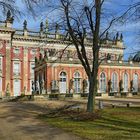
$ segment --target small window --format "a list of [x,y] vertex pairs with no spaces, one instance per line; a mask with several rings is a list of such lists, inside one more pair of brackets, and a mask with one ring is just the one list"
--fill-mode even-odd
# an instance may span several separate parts
[[115,60],[115,56],[113,55],[111,55],[111,60]]
[[14,74],[16,74],[16,75],[20,73],[20,63],[18,62],[14,62],[13,69]]
[[32,55],[35,55],[37,51],[36,49],[32,49],[31,52]]
[[15,54],[19,54],[20,53],[20,49],[19,48],[15,48],[14,51]]
[[36,64],[32,63],[30,65],[30,73],[33,74],[34,74],[34,69],[35,65]]

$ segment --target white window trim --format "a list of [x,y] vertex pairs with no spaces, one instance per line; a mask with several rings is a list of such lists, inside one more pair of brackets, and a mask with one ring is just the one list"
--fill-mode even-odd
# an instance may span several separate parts
[[117,80],[116,78],[116,82],[117,84],[115,85],[116,89],[112,89],[113,92],[117,92],[118,91],[118,75],[115,71],[114,73],[113,71],[111,79],[112,85],[113,88],[113,76],[115,73]]
[[[74,89],[76,93],[80,93],[81,87],[81,82],[80,78],[81,80],[80,73],[79,72],[75,72],[74,75]],[[76,76],[76,74],[77,74],[77,75]]]
[[[99,82],[99,91],[102,93],[106,93],[107,86],[106,79],[107,81],[106,77],[107,79],[106,74],[107,73],[103,72],[100,73]],[[105,90],[102,90],[101,87],[101,75],[102,73],[106,76],[104,78],[105,82],[104,80],[105,84],[104,87],[105,85]]]
[[31,49],[30,53],[33,55],[36,55],[37,51],[37,49]]
[[[15,54],[19,54],[20,52],[20,48],[14,48],[14,52]],[[15,51],[18,50],[18,52]]]
[[[14,75],[20,75],[21,71],[21,63],[18,61],[14,61],[13,64],[13,71]],[[17,74],[14,70],[14,66],[17,62],[19,65],[19,70]]]
[[20,87],[18,95],[16,92],[16,95],[15,94],[15,93],[14,94],[14,96],[18,96],[20,96],[21,92],[21,80],[16,78],[16,79],[13,80],[13,91],[14,93],[15,91],[14,92],[14,87],[15,81],[17,81],[18,79],[19,85],[19,89]]
[[[124,73],[123,76],[123,86],[124,90],[122,91],[127,92],[128,92],[129,85],[128,80],[129,82],[129,77],[128,73]],[[125,86],[125,84],[127,83],[127,89],[125,89],[126,84]],[[125,74],[127,77],[126,82],[125,79]]]
[[[133,83],[134,91],[137,92],[138,92],[139,86],[139,75],[136,73],[134,73],[133,76]],[[135,85],[134,81],[137,80],[136,83],[137,81],[136,86],[137,84],[137,89],[135,91],[135,89],[134,85],[135,87],[134,83]],[[135,79],[135,76],[137,76],[137,79]]]
[[33,64],[35,68],[35,62],[30,62],[30,77],[32,77],[33,79],[34,75],[34,69],[32,69],[32,66]]

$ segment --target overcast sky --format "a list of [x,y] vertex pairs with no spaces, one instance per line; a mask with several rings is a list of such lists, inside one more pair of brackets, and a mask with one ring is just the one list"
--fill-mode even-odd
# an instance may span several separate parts
[[[138,29],[140,32],[140,22],[133,20],[135,21],[128,22],[123,25],[119,26],[119,25],[113,27],[113,30],[117,32],[118,31],[124,35],[124,42],[126,47],[125,54],[124,58],[126,59],[131,53],[133,56],[133,52],[137,52],[135,51],[140,50],[140,46],[137,42],[138,38]],[[18,0],[17,3],[17,5],[19,8],[24,14],[23,16],[18,19],[15,19],[13,26],[15,28],[23,28],[23,24],[22,24],[25,18],[26,19],[28,23],[28,28],[32,30],[39,30],[39,28],[40,22],[45,20],[46,16],[46,11],[44,5],[42,9],[40,9],[41,13],[40,11],[38,18],[37,16],[35,20],[25,9],[25,7],[21,1],[22,0]],[[106,8],[107,8],[111,9],[112,8],[116,9],[116,12],[119,13],[124,9],[130,4],[133,2],[139,1],[137,0],[121,0],[121,5],[119,0],[109,0],[107,1],[111,1],[106,4]],[[56,2],[58,1],[56,0],[55,0]],[[55,17],[55,15],[52,16]]]

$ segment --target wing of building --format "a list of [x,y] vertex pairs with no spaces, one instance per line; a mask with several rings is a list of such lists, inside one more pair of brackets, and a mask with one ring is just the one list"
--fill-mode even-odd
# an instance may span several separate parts
[[[7,13],[7,17],[5,21],[0,23],[0,96],[19,96],[22,94],[26,94],[28,95],[34,92],[39,94],[43,94],[58,93],[67,94],[88,93],[88,79],[86,73],[79,60],[74,45],[70,44],[69,39],[64,41],[65,36],[60,34],[57,30],[55,33],[49,33],[46,24],[46,29],[44,32],[43,23],[40,24],[40,32],[30,31],[27,26],[27,21],[24,21],[23,25],[23,29],[16,29],[12,28],[13,18],[10,13]],[[102,41],[102,45],[99,56],[105,60],[101,63],[98,74],[98,95],[106,96],[121,93],[139,92],[140,66],[139,62],[140,58],[138,53],[133,59],[131,59],[127,62],[123,62],[123,56],[125,47],[123,43],[123,36],[117,33],[115,39],[110,39],[107,37]],[[89,59],[92,59],[91,46],[90,38],[86,38],[86,51]],[[109,55],[109,59],[104,59],[108,57]]]

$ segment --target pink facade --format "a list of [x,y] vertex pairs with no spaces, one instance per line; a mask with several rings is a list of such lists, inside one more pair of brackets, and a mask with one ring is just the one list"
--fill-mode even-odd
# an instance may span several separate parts
[[[24,22],[24,28],[19,30],[12,28],[13,21],[12,17],[7,17],[5,21],[0,24],[0,88],[0,96],[19,96],[22,94],[32,94],[32,90],[35,90],[34,87],[37,83],[39,90],[36,92],[47,93],[51,93],[55,92],[62,93],[79,93],[84,92],[88,93],[88,79],[85,72],[78,59],[76,51],[74,46],[72,45],[67,49],[65,50],[66,45],[67,47],[68,40],[64,42],[64,35],[60,35],[58,31],[57,34],[51,33],[46,32],[41,30],[38,32],[33,31],[29,31],[26,22]],[[109,61],[104,61],[101,65],[98,74],[98,92],[101,93],[119,92],[119,86],[121,81],[122,88],[122,92],[128,92],[132,91],[139,92],[139,84],[140,72],[139,63],[131,62],[124,62],[122,57],[125,49],[122,37],[117,38],[119,39],[114,40],[108,39],[104,40],[99,54],[100,58],[106,58],[108,53],[111,57]],[[91,46],[90,38],[86,38],[87,49],[86,49],[89,59],[92,59]],[[84,85],[85,81],[87,83]]]
[[[60,93],[64,93],[66,94],[71,93],[75,94],[78,93],[84,93],[82,92],[88,93],[88,79],[86,74],[83,68],[79,63],[75,64],[71,62],[71,63],[67,64],[67,63],[60,64],[60,63],[56,61],[54,66],[52,65],[52,61],[46,60],[46,62],[44,57],[44,61],[41,61],[41,63],[37,63],[35,69],[35,74],[36,80],[44,80],[45,85],[44,86],[44,90],[48,93],[55,93],[55,92]],[[111,95],[111,93],[119,94],[120,92],[125,93],[138,93],[140,88],[140,82],[139,84],[140,78],[140,72],[139,63],[133,63],[132,61],[123,63],[122,61],[118,62],[110,61],[109,62],[105,62],[101,64],[98,72],[98,94],[109,95]],[[61,79],[61,73],[65,73],[64,78],[65,78],[64,83]],[[87,88],[85,91],[84,82],[85,81],[87,81]],[[60,89],[62,83],[62,87],[65,86],[64,90]],[[75,73],[76,74],[79,73],[79,77],[75,77]],[[56,88],[56,91],[53,90]],[[72,84],[71,86],[71,82],[72,80]],[[52,84],[56,83],[56,85]],[[41,77],[41,79],[38,78]],[[45,76],[44,74],[45,71]]]

